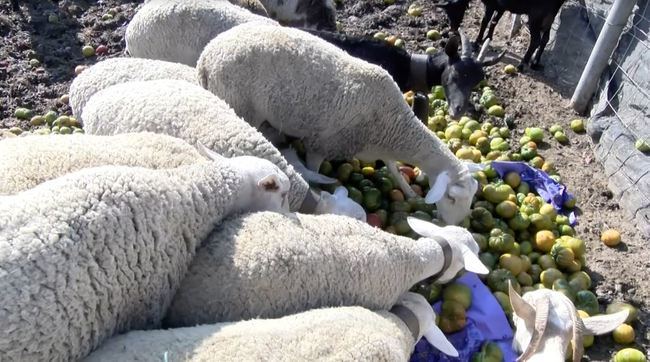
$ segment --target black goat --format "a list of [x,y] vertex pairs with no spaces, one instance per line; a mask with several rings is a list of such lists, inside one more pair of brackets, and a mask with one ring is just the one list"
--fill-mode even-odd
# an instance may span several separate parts
[[[481,0],[485,7],[485,12],[475,44],[480,44],[487,38],[492,39],[494,30],[497,24],[505,11],[521,15],[528,15],[528,26],[531,37],[528,49],[518,67],[521,71],[529,62],[532,69],[541,69],[540,59],[549,39],[551,27],[557,14],[566,0]],[[442,8],[446,13],[451,24],[462,24],[463,17],[470,0],[444,0],[434,4]],[[487,37],[483,37],[489,22]],[[533,53],[538,50],[532,62]]]
[[460,116],[467,108],[472,89],[484,78],[485,74],[482,68],[498,63],[506,53],[483,60],[472,58],[471,45],[461,32],[462,53],[458,53],[459,41],[458,36],[451,37],[446,45],[445,51],[432,55],[420,55],[410,54],[405,50],[391,45],[384,41],[366,37],[355,37],[333,32],[322,31],[307,29],[302,29],[327,41],[344,50],[351,55],[382,67],[392,76],[402,92],[410,90],[418,92],[429,92],[432,86],[443,85],[449,106],[449,114],[455,118]]

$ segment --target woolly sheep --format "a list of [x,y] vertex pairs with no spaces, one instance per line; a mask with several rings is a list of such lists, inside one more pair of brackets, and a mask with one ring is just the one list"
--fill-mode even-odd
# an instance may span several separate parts
[[204,157],[193,147],[182,140],[167,135],[145,132],[110,136],[99,136],[79,134],[13,138],[0,142],[0,194],[11,194],[31,188],[43,182],[83,168],[106,165],[138,166],[155,169],[166,168],[173,168],[202,161]]
[[[357,306],[317,309],[277,319],[257,319],[245,321],[156,331],[134,331],[111,339],[87,358],[85,362],[122,361],[153,361],[168,360],[205,361],[209,360],[226,361],[248,361],[271,360],[275,361],[318,360],[401,361],[408,360],[416,343],[429,328],[436,327],[431,316],[432,308],[422,296],[412,293],[405,293],[391,311],[373,311]],[[442,338],[441,349],[457,356],[457,352],[440,331]]]
[[139,167],[107,166],[85,169],[65,175],[14,195],[0,197],[0,319],[0,360],[79,360],[112,335],[134,329],[157,328],[199,244],[224,216],[250,210],[281,210],[282,197],[289,187],[289,181],[279,169],[268,161],[249,156],[227,159],[211,155],[215,159],[170,170],[153,170]]
[[[285,172],[291,181],[289,199],[291,210],[299,210],[309,196],[307,183],[286,161],[275,147],[256,130],[236,115],[232,109],[222,100],[197,85],[177,80],[154,80],[156,81],[128,82],[112,86],[98,93],[89,100],[83,112],[86,134],[110,135],[129,132],[148,131],[166,134],[183,139],[191,144],[202,143],[212,150],[227,157],[247,155],[255,156],[269,160]],[[330,179],[312,172],[315,176],[310,178],[329,182]],[[351,217],[364,209],[357,204]],[[337,211],[333,206],[330,211]]]
[[[228,0],[231,4],[239,6],[248,10],[255,14],[262,16],[269,16],[264,6],[260,1],[256,0]],[[145,4],[152,0],[145,0],[144,3]],[[215,1],[224,1],[222,0],[212,0]]]
[[351,56],[336,46],[306,32],[291,28],[249,23],[240,25],[220,34],[206,46],[197,63],[199,81],[201,85],[227,102],[237,114],[255,127],[267,122],[283,133],[302,139],[307,153],[307,168],[317,171],[323,160],[356,157],[367,160],[381,159],[390,164],[398,160],[419,166],[430,178],[432,189],[425,199],[429,203],[437,203],[439,217],[448,224],[456,224],[466,217],[478,186],[467,166],[456,158],[446,145],[420,122],[403,99],[403,95],[389,74],[380,67]]
[[126,47],[129,54],[135,57],[164,60],[194,66],[201,52],[207,43],[220,33],[239,24],[256,21],[270,25],[280,25],[271,19],[251,13],[247,10],[234,5],[226,1],[204,0],[151,0],[140,8],[128,25],[125,34]]
[[521,297],[509,284],[509,296],[513,311],[513,321],[516,329],[513,341],[513,348],[519,352],[523,352],[518,361],[542,362],[551,361],[565,361],[568,356],[565,356],[571,342],[572,362],[580,362],[584,352],[583,335],[600,335],[612,331],[625,321],[628,315],[627,310],[612,314],[590,317],[582,319],[570,299],[560,292],[544,289],[527,292]]
[[90,97],[97,92],[112,85],[137,80],[178,79],[197,84],[197,76],[194,68],[182,64],[150,59],[143,59],[119,57],[104,60],[97,63],[85,70],[74,79],[70,87],[70,105],[75,116],[80,119],[83,108]]
[[[274,318],[315,308],[346,305],[357,305],[372,309],[386,309],[395,303],[398,297],[418,282],[436,275],[440,283],[449,282],[462,268],[486,274],[487,270],[477,257],[479,248],[468,230],[453,226],[442,228],[421,220],[410,218],[407,220],[413,229],[426,236],[417,240],[391,234],[359,221],[334,215],[281,215],[276,213],[262,212],[230,218],[219,225],[199,250],[165,317],[164,325],[174,327],[239,320],[257,317]],[[444,238],[451,248],[446,253],[437,238]],[[450,261],[445,270],[445,260]]]

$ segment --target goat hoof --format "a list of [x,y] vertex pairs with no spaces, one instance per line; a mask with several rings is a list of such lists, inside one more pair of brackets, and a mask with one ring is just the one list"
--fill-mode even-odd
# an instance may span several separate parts
[[523,72],[525,69],[525,63],[521,62],[523,63],[519,63],[521,64],[517,65],[517,68],[519,72]]
[[538,63],[536,64],[531,64],[530,68],[533,70],[540,71],[544,70],[544,65]]

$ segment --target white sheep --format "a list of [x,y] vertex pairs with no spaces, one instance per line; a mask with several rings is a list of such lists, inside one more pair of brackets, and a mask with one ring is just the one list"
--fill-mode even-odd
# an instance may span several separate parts
[[348,159],[352,157],[368,160],[401,161],[416,165],[429,176],[432,188],[425,200],[438,205],[438,215],[447,224],[456,224],[468,215],[472,199],[478,187],[467,165],[459,161],[444,143],[420,122],[403,99],[403,95],[390,75],[380,67],[351,56],[336,46],[306,32],[295,29],[248,22],[220,34],[206,46],[197,63],[199,81],[201,85],[228,103],[238,115],[254,126],[259,128],[265,121],[280,132],[304,140],[308,169],[317,170],[324,159]]
[[141,7],[127,26],[125,34],[126,48],[129,54],[134,57],[164,60],[194,66],[201,52],[207,43],[220,33],[242,23],[256,21],[271,25],[280,25],[273,20],[254,14],[247,10],[226,1],[204,0],[151,0]]
[[87,358],[84,362],[125,361],[253,361],[267,360],[276,361],[348,360],[365,361],[408,361],[417,341],[429,330],[434,330],[440,334],[426,333],[427,340],[434,334],[440,340],[435,345],[445,352],[457,356],[457,352],[435,325],[431,316],[432,308],[422,296],[412,293],[405,293],[390,311],[373,311],[357,306],[317,309],[276,319],[260,319],[174,329],[149,331],[135,331],[114,337]]
[[[248,10],[255,14],[267,17],[268,14],[264,6],[260,1],[256,0],[228,0],[231,4],[239,6]],[[145,0],[144,3],[145,4],[153,0]],[[215,1],[224,1],[222,0],[212,0]]]
[[409,225],[424,237],[417,240],[391,234],[354,219],[331,215],[284,215],[266,212],[233,217],[223,221],[214,231],[199,250],[166,315],[164,325],[174,327],[239,320],[257,317],[272,318],[327,306],[356,305],[378,310],[391,308],[401,294],[420,281],[436,275],[440,283],[447,283],[463,269],[485,274],[489,272],[477,257],[479,249],[471,234],[463,228],[452,226],[442,228],[416,218],[408,218]]
[[153,170],[139,167],[109,166],[83,169],[43,183],[31,189],[12,195],[0,197],[0,319],[0,361],[48,360],[57,361],[79,360],[112,335],[134,329],[154,328],[158,326],[200,243],[224,216],[251,210],[283,210],[282,204],[289,185],[288,179],[276,166],[265,160],[247,156],[228,159],[222,157],[169,170]]
[[[83,112],[84,128],[88,134],[109,135],[133,132],[148,131],[167,134],[184,140],[192,144],[202,143],[212,150],[227,157],[249,155],[267,159],[275,164],[286,173],[291,181],[289,198],[291,210],[300,210],[305,202],[312,194],[308,193],[309,185],[286,161],[275,147],[260,133],[240,118],[235,113],[225,102],[199,86],[184,81],[172,80],[157,80],[153,81],[131,82],[114,85],[99,92],[89,100]],[[307,168],[300,170],[303,175],[309,174],[308,179],[332,183],[331,179],[313,172],[307,173]],[[361,206],[357,204],[353,214],[366,216]],[[333,206],[329,212],[338,212]],[[322,200],[332,201],[330,197]]]
[[78,75],[71,84],[69,93],[70,105],[75,116],[80,120],[83,108],[90,97],[100,90],[115,84],[138,80],[177,79],[197,84],[197,74],[194,68],[183,64],[150,59],[143,59],[123,57],[105,59],[93,65]]
[[576,362],[581,361],[584,352],[583,335],[600,335],[612,331],[625,321],[628,315],[627,309],[613,314],[594,316],[582,319],[579,315],[573,303],[563,294],[554,290],[543,289],[527,292],[521,297],[509,284],[509,296],[513,311],[513,319],[516,331],[513,340],[513,348],[521,354],[517,361],[541,362],[552,361],[566,361],[569,344],[571,344],[572,360]]
[[79,134],[12,138],[0,142],[0,194],[11,194],[31,188],[45,181],[50,180],[71,172],[85,168],[106,165],[138,166],[154,169],[173,168],[202,161],[205,159],[196,149],[184,141],[167,135],[143,132],[108,136],[99,136]]

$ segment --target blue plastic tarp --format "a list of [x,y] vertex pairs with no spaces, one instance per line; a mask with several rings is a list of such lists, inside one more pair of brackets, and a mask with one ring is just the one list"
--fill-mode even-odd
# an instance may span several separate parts
[[[502,350],[505,362],[515,362],[517,354],[512,348],[513,331],[504,312],[494,296],[481,280],[473,273],[467,273],[455,281],[469,287],[472,292],[472,304],[466,313],[467,324],[461,331],[447,335],[449,340],[459,352],[459,357],[450,357],[432,347],[424,337],[416,344],[415,349],[409,362],[445,362],[470,361],[473,354],[479,351],[484,342],[488,341],[497,343]],[[440,300],[432,306],[439,315],[442,302]]]
[[[562,211],[564,203],[569,200],[575,198],[572,194],[568,192],[565,186],[555,181],[545,172],[532,167],[525,162],[503,161],[493,161],[491,165],[502,179],[510,172],[515,172],[519,174],[522,180],[529,184],[529,186],[547,202],[553,205],[557,211]],[[574,211],[567,214],[572,227],[576,224],[577,220]]]

